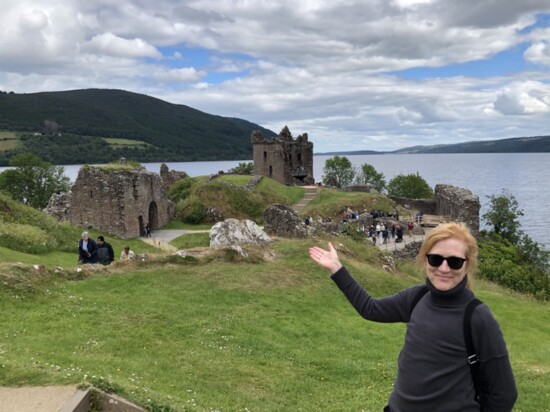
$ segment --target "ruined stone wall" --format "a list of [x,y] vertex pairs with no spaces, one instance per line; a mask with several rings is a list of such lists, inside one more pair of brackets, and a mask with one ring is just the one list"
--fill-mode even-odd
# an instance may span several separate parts
[[94,167],[82,167],[79,172],[78,176],[71,190],[71,203],[67,219],[73,224],[106,232],[125,238],[139,237],[148,223],[152,229],[156,229],[167,223],[174,215],[175,210],[173,203],[168,200],[160,175],[148,172],[142,167],[126,170],[104,170]]
[[478,196],[476,196],[469,190],[449,185],[439,184],[435,186],[436,212],[440,215],[449,216],[452,221],[458,221],[463,222],[468,226],[472,233],[477,238],[479,235],[479,220],[480,202]]
[[286,185],[314,184],[313,171],[313,143],[309,142],[306,133],[293,140],[291,133],[286,126],[275,139],[266,139],[257,131],[252,133],[251,139],[253,146],[253,153],[254,169],[253,174],[270,177],[279,182]]
[[187,173],[182,171],[169,170],[168,166],[163,162],[160,167],[160,175],[162,183],[164,187],[167,192],[174,183],[179,180],[189,177]]

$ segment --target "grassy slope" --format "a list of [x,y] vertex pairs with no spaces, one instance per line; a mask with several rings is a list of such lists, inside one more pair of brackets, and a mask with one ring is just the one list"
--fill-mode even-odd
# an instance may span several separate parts
[[[378,411],[384,406],[395,374],[395,362],[403,340],[404,325],[383,325],[366,322],[359,318],[324,272],[308,260],[306,251],[312,240],[277,241],[271,249],[276,259],[261,264],[229,263],[222,258],[198,265],[178,265],[146,268],[132,267],[109,276],[101,275],[84,280],[47,283],[25,294],[2,289],[0,302],[2,339],[0,346],[0,384],[6,385],[92,382],[116,388],[119,393],[159,410],[162,405],[178,410],[202,411],[219,410],[279,411],[284,410]],[[547,410],[550,390],[550,312],[547,304],[538,303],[480,281],[478,295],[490,305],[506,336],[520,392],[516,411]],[[390,275],[376,268],[377,251],[370,247],[348,244],[343,258],[359,280],[376,296],[391,293],[419,281],[412,275]]]
[[[31,255],[0,247],[0,331],[0,385],[42,385],[58,383],[90,383],[111,389],[154,410],[212,411],[355,410],[379,411],[385,403],[395,375],[396,359],[403,341],[404,325],[383,325],[366,322],[359,318],[324,272],[308,260],[307,249],[315,240],[279,240],[268,248],[251,252],[251,259],[239,262],[230,254],[219,253],[209,260],[160,264],[136,262],[130,265],[120,264],[83,274],[75,272],[76,253],[55,250],[44,255]],[[477,285],[477,295],[490,305],[505,334],[520,393],[516,411],[548,410],[550,387],[550,312],[547,304],[536,302],[481,280]],[[346,244],[340,255],[357,278],[377,297],[419,282],[421,277],[410,264],[401,266],[401,275],[392,275],[381,270],[380,251],[369,245],[352,243],[340,237],[336,242]],[[35,212],[4,199],[0,218],[35,224],[47,229],[51,236],[78,238],[79,228],[56,227],[49,219],[41,220]],[[340,201],[358,208],[362,199],[329,193],[327,211],[334,213],[342,207]],[[186,239],[176,239],[177,246],[187,248],[207,244],[207,234],[195,234]],[[129,242],[134,250],[146,252],[148,247],[138,239]],[[111,239],[117,251],[126,241]],[[45,265],[50,271],[28,267],[35,264]],[[61,274],[54,271],[57,265],[66,268]],[[258,258],[258,253],[267,253],[267,261]],[[267,191],[274,191],[274,186],[265,181]]]

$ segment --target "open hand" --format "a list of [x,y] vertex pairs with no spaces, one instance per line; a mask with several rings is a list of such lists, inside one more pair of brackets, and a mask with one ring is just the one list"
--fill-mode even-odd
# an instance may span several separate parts
[[316,246],[309,248],[309,255],[311,259],[323,267],[334,273],[339,270],[342,266],[339,260],[336,250],[330,241],[328,244],[328,251]]

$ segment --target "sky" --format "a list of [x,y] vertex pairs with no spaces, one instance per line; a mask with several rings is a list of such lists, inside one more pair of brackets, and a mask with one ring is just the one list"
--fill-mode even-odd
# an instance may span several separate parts
[[120,89],[152,96],[172,103],[186,105],[211,114],[245,119],[279,133],[286,124],[295,138],[306,132],[316,152],[368,150],[387,151],[418,145],[446,144],[550,134],[550,0],[144,0],[0,0],[0,91],[26,93],[93,88]]

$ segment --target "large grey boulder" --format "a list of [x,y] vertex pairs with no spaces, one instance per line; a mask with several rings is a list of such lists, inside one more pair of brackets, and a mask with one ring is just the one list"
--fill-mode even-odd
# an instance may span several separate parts
[[271,239],[257,224],[250,220],[241,220],[230,218],[215,224],[211,229],[209,234],[210,240],[210,247],[219,247],[242,244],[266,244],[271,242]]

